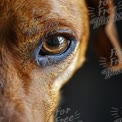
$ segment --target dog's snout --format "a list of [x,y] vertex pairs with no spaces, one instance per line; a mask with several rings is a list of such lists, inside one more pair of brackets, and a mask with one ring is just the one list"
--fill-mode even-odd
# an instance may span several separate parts
[[24,70],[21,68],[23,65],[20,66],[20,62],[15,60],[15,58],[11,53],[10,55],[10,50],[7,50],[4,45],[4,49],[2,48],[0,48],[0,122],[45,122],[46,120],[45,114],[47,113],[43,111],[46,109],[41,95],[38,91],[39,88],[36,87],[39,85],[34,85],[35,83],[33,82],[29,73],[29,71]]
[[0,118],[0,122],[14,122],[12,121],[20,122],[24,122],[26,121],[22,121],[20,117],[16,117],[18,116],[16,115],[9,116],[10,113],[6,113],[6,115],[1,115]]
[[10,116],[11,113],[6,113],[6,115],[0,116],[0,122],[31,122],[26,116],[26,118],[18,114],[14,113],[14,114]]
[[28,112],[27,111],[28,108],[25,102],[24,97],[25,97],[24,92],[22,85],[22,81],[17,73],[14,63],[12,61],[12,57],[6,52],[10,52],[4,49],[3,51],[1,48],[0,53],[0,122],[32,122],[29,119],[32,117],[28,117],[27,113],[28,113],[30,113],[29,109]]
[[6,104],[2,106],[0,104],[0,122],[28,122],[29,121],[26,115],[24,118],[24,114],[23,116],[19,111],[18,113],[12,105],[10,107],[9,103],[7,106]]

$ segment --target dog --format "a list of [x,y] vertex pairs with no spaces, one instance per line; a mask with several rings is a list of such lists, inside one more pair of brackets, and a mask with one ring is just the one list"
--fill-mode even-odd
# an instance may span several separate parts
[[[95,8],[97,8],[99,4],[100,0],[34,0],[1,0],[0,5],[0,122],[54,122],[54,112],[60,100],[60,88],[68,81],[78,68],[82,66],[85,59],[85,54],[87,47],[89,36],[89,13],[88,6]],[[110,49],[115,48],[120,49],[119,43],[117,38],[116,31],[114,24],[111,18],[108,23],[104,25],[100,26],[94,39],[95,45],[96,43],[95,49],[99,56],[105,57],[109,57]],[[101,5],[107,9],[111,8],[113,5],[112,0],[111,0],[104,6],[101,2]],[[110,17],[114,16],[114,12],[110,9],[109,12],[103,13],[107,15],[106,16]],[[122,56],[118,55],[117,57],[119,58]],[[103,2],[106,0],[101,0]],[[97,11],[95,14],[97,15]]]

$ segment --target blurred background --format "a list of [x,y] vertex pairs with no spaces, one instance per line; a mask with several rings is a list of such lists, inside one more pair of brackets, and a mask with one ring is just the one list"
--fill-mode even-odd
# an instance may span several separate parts
[[[61,92],[63,98],[58,108],[57,109],[55,117],[56,118],[56,122],[122,122],[122,72],[118,75],[113,76],[108,79],[105,79],[105,75],[100,74],[102,73],[103,68],[100,64],[99,59],[100,61],[100,57],[97,57],[93,49],[93,44],[92,39],[94,35],[97,30],[92,28],[94,27],[92,25],[91,27],[91,31],[88,48],[86,55],[86,61],[81,69],[79,69],[66,85],[62,88]],[[120,21],[117,21],[116,24],[118,32],[119,39],[122,46],[122,44],[122,16]],[[121,0],[116,0],[115,2],[115,6],[119,5],[117,4],[120,3],[122,8],[122,3]],[[122,15],[121,11],[119,11],[121,14]]]

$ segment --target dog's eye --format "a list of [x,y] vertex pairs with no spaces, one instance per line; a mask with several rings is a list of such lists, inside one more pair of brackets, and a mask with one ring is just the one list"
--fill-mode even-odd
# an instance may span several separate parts
[[39,65],[43,67],[47,66],[48,65],[56,64],[63,60],[67,57],[72,53],[76,46],[76,42],[77,42],[72,32],[66,31],[55,31],[57,32],[47,34],[46,37],[42,38],[40,41],[40,42],[34,52],[34,56],[37,63]]
[[52,36],[54,37],[46,38],[46,41],[45,39],[42,45],[42,51],[41,49],[40,54],[43,53],[48,54],[46,55],[51,55],[60,54],[64,52],[68,47],[70,41],[65,38],[66,37],[60,36]]

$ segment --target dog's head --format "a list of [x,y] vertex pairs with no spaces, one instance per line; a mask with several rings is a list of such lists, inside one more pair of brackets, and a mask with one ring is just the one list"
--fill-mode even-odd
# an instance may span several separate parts
[[[77,69],[85,60],[85,52],[87,45],[89,32],[88,15],[88,8],[84,0],[45,0],[2,0],[0,3],[0,118],[2,122],[48,122],[52,115],[57,105],[59,95],[59,91],[62,86],[72,75]],[[105,36],[102,43],[104,43],[104,39],[106,39],[106,43],[110,46],[106,49],[111,48],[113,43],[109,39],[110,35],[105,33],[104,30],[107,26],[102,26],[100,33]],[[92,6],[96,4],[88,2]],[[106,46],[106,44],[103,44],[99,47]]]

